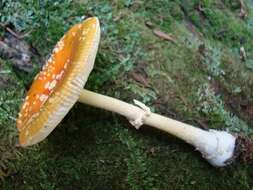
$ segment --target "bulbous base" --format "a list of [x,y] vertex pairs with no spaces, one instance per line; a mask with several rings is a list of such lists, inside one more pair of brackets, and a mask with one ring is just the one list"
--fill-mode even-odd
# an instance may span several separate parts
[[205,159],[212,165],[218,167],[222,167],[227,165],[231,163],[234,154],[236,141],[236,137],[235,137],[229,133],[224,131],[212,130],[208,130],[207,133],[198,140],[197,140],[196,144],[194,143],[196,147],[196,149],[200,151]]

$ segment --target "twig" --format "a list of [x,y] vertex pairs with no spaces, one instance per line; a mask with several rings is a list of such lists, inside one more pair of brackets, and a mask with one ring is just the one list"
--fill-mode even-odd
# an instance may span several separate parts
[[170,41],[176,44],[176,40],[175,37],[170,34],[164,32],[157,29],[153,29],[153,33],[158,37],[165,40]]
[[19,39],[19,35],[7,26],[5,24],[1,23],[0,24],[1,28],[2,27],[14,36]]
[[19,39],[22,39],[29,35],[32,31],[33,30],[31,30],[26,33],[22,35],[18,34],[10,28],[4,24],[2,23],[0,23],[1,28],[2,27],[11,34],[15,37]]
[[240,57],[242,61],[246,61],[246,52],[243,46],[241,46],[240,49]]
[[241,17],[239,18],[245,19],[247,16],[246,6],[245,5],[244,0],[239,0],[241,7],[239,16]]
[[152,30],[153,34],[160,38],[165,40],[170,41],[176,44],[177,43],[176,38],[172,35],[164,32],[156,28],[155,27],[153,23],[149,21],[145,21],[145,25],[150,29]]

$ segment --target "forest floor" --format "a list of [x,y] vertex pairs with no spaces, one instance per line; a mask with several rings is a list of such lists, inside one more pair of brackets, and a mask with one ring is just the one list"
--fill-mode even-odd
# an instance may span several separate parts
[[130,189],[134,190],[193,189],[253,189],[253,168],[252,163],[237,162],[225,168],[220,169],[210,166],[193,147],[172,136],[146,126],[141,127],[137,132],[125,118],[108,112],[80,104],[76,105],[48,138],[38,145],[24,149],[16,146],[17,136],[15,121],[26,91],[37,72],[48,57],[55,44],[70,26],[89,16],[96,16],[100,19],[102,35],[94,69],[86,85],[87,89],[122,99],[130,103],[135,99],[142,101],[154,111],[178,120],[203,128],[222,129],[244,135],[251,135],[253,126],[253,3],[249,0],[152,0],[102,0],[84,1],[72,0],[39,1],[31,0],[15,2],[11,0],[0,1],[0,164],[0,189],[7,190],[73,190],[79,189],[92,190]]

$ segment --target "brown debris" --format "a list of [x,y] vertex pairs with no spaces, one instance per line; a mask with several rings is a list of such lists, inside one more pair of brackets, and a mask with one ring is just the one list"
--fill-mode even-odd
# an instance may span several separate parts
[[203,36],[201,32],[197,31],[197,30],[195,26],[192,22],[186,19],[184,21],[185,25],[189,32],[191,32],[194,37],[201,39],[202,35]]
[[0,23],[1,28],[2,27],[8,32],[15,37],[19,39],[22,39],[30,34],[32,31],[30,31],[27,33],[20,35],[22,34],[19,34],[11,29],[11,28],[6,25],[2,23]]
[[156,28],[155,27],[153,23],[149,21],[145,21],[145,25],[150,29],[152,30],[153,34],[162,39],[168,41],[172,42],[176,44],[177,43],[176,38],[177,37],[175,37],[171,34],[166,33]]
[[174,43],[176,43],[176,38],[170,34],[169,34],[157,29],[153,29],[153,33],[158,37],[165,40],[170,41]]
[[247,115],[251,118],[253,119],[253,105],[249,105],[248,107],[247,105],[246,111]]
[[27,44],[22,41],[17,40],[14,36],[10,35],[2,41],[0,41],[0,53],[1,57],[4,57],[10,60],[13,64],[15,66],[18,68],[27,72],[30,72],[32,69],[31,58],[31,54],[27,45]]
[[236,144],[235,153],[234,153],[236,157],[239,157],[243,160],[241,161],[247,162],[252,161],[253,157],[253,139],[251,138],[240,136],[238,136],[236,140]]
[[154,24],[153,23],[149,21],[145,21],[145,25],[150,29],[154,29]]
[[245,19],[247,16],[247,12],[246,7],[244,1],[245,0],[239,0],[241,7],[240,11],[239,16],[241,19]]
[[210,129],[208,125],[208,121],[207,120],[203,120],[197,119],[196,121],[203,129],[208,130]]
[[118,12],[120,13],[114,17],[113,20],[115,22],[116,22],[122,19],[122,18],[127,17],[127,15],[130,13],[127,11],[120,11],[122,12]]
[[133,72],[135,73],[132,73],[132,78],[136,81],[140,83],[145,87],[148,87],[149,85],[147,77],[144,77],[141,73],[137,72]]
[[[10,64],[11,63],[17,68],[26,72],[31,72],[33,69],[32,61],[32,57],[35,55],[34,52],[38,52],[32,47],[24,40],[23,39],[28,33],[21,35],[17,33],[9,27],[2,24],[0,24],[5,30],[5,31],[4,35],[0,38],[0,57],[6,59],[10,60]],[[38,54],[36,58],[40,58],[38,56]],[[38,62],[40,63],[40,59]]]
[[197,10],[200,12],[204,13],[205,10],[204,10],[203,6],[199,3],[197,7]]
[[253,105],[242,105],[241,103],[242,112],[247,116],[245,117],[249,118],[249,121],[250,119],[253,123]]

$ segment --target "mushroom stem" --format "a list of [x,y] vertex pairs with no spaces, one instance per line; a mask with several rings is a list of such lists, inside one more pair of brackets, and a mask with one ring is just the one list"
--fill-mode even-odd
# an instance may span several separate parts
[[110,97],[92,92],[88,90],[82,90],[78,101],[83,103],[110,111],[114,112],[126,117],[130,122],[132,124],[138,129],[140,125],[145,124],[164,131],[177,137],[181,139],[194,146],[198,150],[202,153],[202,155],[208,162],[214,166],[220,167],[229,164],[228,161],[232,159],[234,153],[236,137],[224,131],[210,130],[203,130],[199,128],[169,118],[155,113],[149,112],[149,110],[144,108],[148,108],[141,105],[139,107],[122,101],[115,98]]

